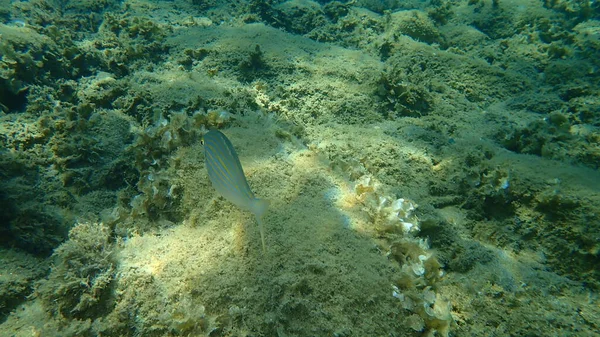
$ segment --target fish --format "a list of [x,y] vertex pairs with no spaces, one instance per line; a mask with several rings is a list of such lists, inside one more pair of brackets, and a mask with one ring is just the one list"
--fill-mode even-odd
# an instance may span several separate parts
[[242,209],[253,213],[258,224],[260,233],[263,252],[267,251],[266,250],[263,218],[269,206],[269,200],[256,198],[248,183],[238,156],[230,140],[220,131],[214,129],[209,131],[204,135],[203,139],[205,159],[205,165],[207,169],[209,178],[216,191],[227,200]]

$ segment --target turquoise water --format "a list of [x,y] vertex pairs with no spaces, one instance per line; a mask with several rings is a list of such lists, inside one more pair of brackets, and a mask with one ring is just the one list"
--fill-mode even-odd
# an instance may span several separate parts
[[[598,336],[600,271],[600,113],[599,90],[600,10],[596,1],[278,1],[18,1],[0,1],[0,336],[540,336]],[[261,247],[261,233],[253,217],[218,195],[211,185],[205,165],[202,135],[217,128],[231,140],[253,193],[271,202],[264,219],[265,251]]]

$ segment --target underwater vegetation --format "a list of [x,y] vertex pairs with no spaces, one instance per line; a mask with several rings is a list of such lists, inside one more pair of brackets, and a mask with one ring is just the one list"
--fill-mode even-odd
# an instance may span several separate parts
[[526,1],[493,0],[221,1],[115,1],[0,0],[0,336],[471,336],[596,335],[599,329],[600,249],[600,87],[600,4],[596,1],[568,0]]

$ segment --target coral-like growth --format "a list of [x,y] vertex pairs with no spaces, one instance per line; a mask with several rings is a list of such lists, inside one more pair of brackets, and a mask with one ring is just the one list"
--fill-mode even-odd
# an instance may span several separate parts
[[56,249],[54,256],[56,263],[47,281],[43,282],[37,292],[44,302],[47,311],[54,315],[76,318],[94,318],[104,315],[111,306],[110,285],[114,278],[115,268],[112,253],[115,245],[111,242],[111,233],[109,228],[102,224],[83,223],[75,226],[69,231],[69,240]]
[[415,325],[415,315],[407,317],[407,324],[417,331],[425,331],[427,336],[433,336],[437,334],[443,336],[448,336],[450,326],[453,320],[450,314],[450,304],[436,291],[436,284],[443,275],[442,266],[433,254],[424,240],[415,241],[414,239],[402,239],[392,243],[389,254],[393,259],[402,264],[400,276],[393,286],[393,296],[400,300],[403,308],[416,315],[422,319],[422,326]]
[[154,124],[138,132],[136,139],[127,151],[135,160],[135,167],[140,172],[136,193],[129,198],[130,215],[135,218],[153,221],[159,220],[180,221],[180,215],[174,211],[178,203],[180,187],[172,182],[172,163],[178,159],[173,154],[177,149],[197,141],[201,138],[202,130],[213,127],[221,127],[227,124],[231,119],[231,114],[226,111],[210,110],[206,112],[197,112],[190,116],[185,112],[172,112],[167,119],[160,115]]
[[453,320],[450,314],[450,305],[436,290],[436,285],[444,275],[441,264],[430,249],[426,240],[415,236],[419,231],[419,221],[415,213],[418,206],[413,202],[405,198],[395,199],[382,192],[384,186],[371,176],[362,176],[355,185],[355,193],[364,206],[363,210],[368,214],[377,235],[384,238],[388,257],[400,264],[400,272],[392,287],[392,295],[400,300],[403,308],[412,314],[406,316],[406,324],[416,331],[423,332],[428,336],[448,336],[450,326]]
[[385,236],[388,234],[402,234],[415,233],[419,231],[418,220],[414,212],[418,205],[410,200],[403,198],[396,199],[380,192],[381,184],[372,177],[367,175],[360,178],[355,185],[355,192],[359,201],[364,205],[363,210],[366,211],[376,230],[380,236]]

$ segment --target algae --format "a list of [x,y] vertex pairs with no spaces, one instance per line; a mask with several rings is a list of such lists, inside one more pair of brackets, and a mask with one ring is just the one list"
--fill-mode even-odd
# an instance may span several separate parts
[[[2,278],[0,335],[21,336],[440,336],[539,335],[593,335],[598,331],[599,249],[599,195],[598,4],[587,1],[323,1],[60,1],[32,0],[0,3],[0,202]],[[209,128],[227,129],[255,191],[273,202],[265,219],[270,248],[263,254],[258,243],[259,232],[250,217],[213,193],[203,163],[201,136]]]

